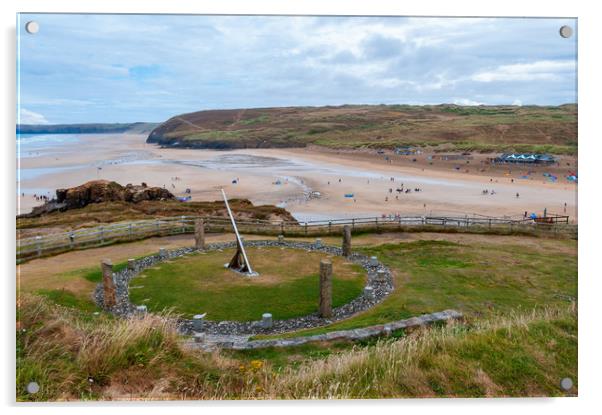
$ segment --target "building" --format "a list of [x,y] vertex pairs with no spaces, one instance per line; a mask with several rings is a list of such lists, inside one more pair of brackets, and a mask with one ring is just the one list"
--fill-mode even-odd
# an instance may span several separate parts
[[552,164],[556,162],[556,159],[551,155],[528,153],[505,153],[492,160],[496,163],[515,163],[538,164]]

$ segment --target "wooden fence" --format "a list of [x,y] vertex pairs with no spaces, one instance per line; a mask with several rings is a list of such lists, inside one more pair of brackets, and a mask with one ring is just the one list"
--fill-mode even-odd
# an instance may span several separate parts
[[[535,223],[532,219],[518,220],[499,218],[475,217],[409,216],[407,217],[373,217],[299,222],[253,220],[237,220],[237,225],[240,232],[244,234],[302,236],[322,236],[340,234],[344,225],[350,225],[355,233],[366,232],[377,232],[397,230],[410,231],[436,231],[465,232],[539,235],[544,234],[573,238],[577,238],[577,225],[569,225],[558,220],[553,223]],[[18,262],[29,259],[70,250],[101,246],[123,241],[137,240],[155,236],[163,236],[179,234],[194,233],[194,221],[202,217],[184,216],[178,216],[113,224],[61,233],[18,239],[16,255]],[[232,232],[232,224],[228,218],[220,217],[203,217],[206,232],[211,233]]]

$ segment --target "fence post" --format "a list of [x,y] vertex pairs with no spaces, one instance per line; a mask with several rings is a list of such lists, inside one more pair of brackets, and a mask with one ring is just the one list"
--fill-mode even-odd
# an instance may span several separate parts
[[320,273],[319,290],[320,294],[319,301],[319,313],[321,318],[330,318],[332,315],[332,262],[323,258],[320,263]]
[[204,220],[202,219],[197,219],[195,222],[195,248],[197,249],[204,250],[205,248],[205,227]]
[[353,230],[354,228],[355,220],[356,219],[352,218],[352,224],[351,222],[352,228]]
[[351,227],[348,225],[344,225],[343,230],[343,232],[342,253],[344,257],[349,257],[351,254]]
[[284,221],[281,221],[280,232],[280,234],[284,235]]
[[101,260],[101,269],[103,281],[103,304],[106,309],[110,309],[116,305],[116,300],[115,283],[113,277],[113,266],[111,261],[107,259]]
[[42,255],[41,242],[42,237],[38,235],[38,236],[35,237],[36,241],[36,245],[37,255],[38,257]]
[[489,224],[489,228],[491,228],[491,223],[492,223],[491,219],[488,220]]
[[184,233],[185,233],[185,216],[181,216],[182,225],[181,232]]
[[160,223],[158,219],[156,220],[155,221],[157,230],[157,234],[161,235],[160,234]]
[[305,235],[309,234],[308,233],[308,224],[306,221],[304,225],[305,231]]
[[105,227],[101,226],[99,227],[100,237],[101,244],[105,243],[104,242],[104,228]]
[[129,237],[132,238],[133,234],[133,224],[131,223],[129,223],[128,228],[129,233]]
[[69,237],[70,249],[73,249],[74,247],[75,235],[73,231],[69,232]]
[[328,231],[329,235],[331,233],[331,229],[332,223],[333,222],[329,221],[328,226]]

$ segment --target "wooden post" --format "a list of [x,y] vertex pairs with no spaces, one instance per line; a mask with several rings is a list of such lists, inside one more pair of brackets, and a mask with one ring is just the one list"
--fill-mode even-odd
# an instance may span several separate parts
[[112,308],[116,303],[116,299],[115,286],[113,278],[113,267],[112,263],[109,259],[105,259],[101,261],[101,266],[103,281],[103,303],[105,308]]
[[342,254],[345,257],[349,257],[351,254],[351,229],[350,225],[344,225],[343,230]]
[[320,316],[324,318],[330,318],[332,315],[332,262],[328,260],[321,260],[320,265],[320,288],[319,311]]
[[195,248],[200,250],[204,250],[205,248],[205,231],[204,220],[202,219],[197,219],[195,222]]
[[134,259],[128,259],[127,264],[127,266],[128,270],[133,271],[135,270],[136,266],[136,260]]
[[42,249],[41,242],[42,238],[41,236],[37,236],[35,237],[36,243],[36,247],[37,255],[38,257],[42,255]]

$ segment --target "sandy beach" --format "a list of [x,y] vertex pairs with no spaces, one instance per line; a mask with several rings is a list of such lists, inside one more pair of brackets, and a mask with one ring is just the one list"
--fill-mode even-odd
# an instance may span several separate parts
[[[61,143],[46,143],[42,140],[34,146],[22,142],[18,179],[20,186],[17,202],[17,213],[23,213],[42,203],[33,194],[53,197],[55,188],[75,186],[94,179],[114,180],[122,184],[144,182],[153,186],[163,186],[178,196],[185,196],[188,188],[193,200],[220,200],[219,189],[223,187],[230,198],[247,198],[256,204],[272,204],[285,207],[300,221],[331,218],[394,215],[422,215],[426,214],[503,216],[522,217],[525,212],[566,214],[577,223],[577,184],[565,180],[566,171],[576,171],[576,157],[562,157],[556,166],[500,166],[492,168],[483,163],[488,155],[474,155],[470,160],[454,161],[430,160],[427,153],[414,156],[397,156],[390,153],[327,150],[319,148],[287,149],[251,149],[228,151],[168,149],[145,143],[146,135],[122,134],[91,134],[68,137]],[[559,178],[555,183],[547,179],[543,173],[551,173]]]

